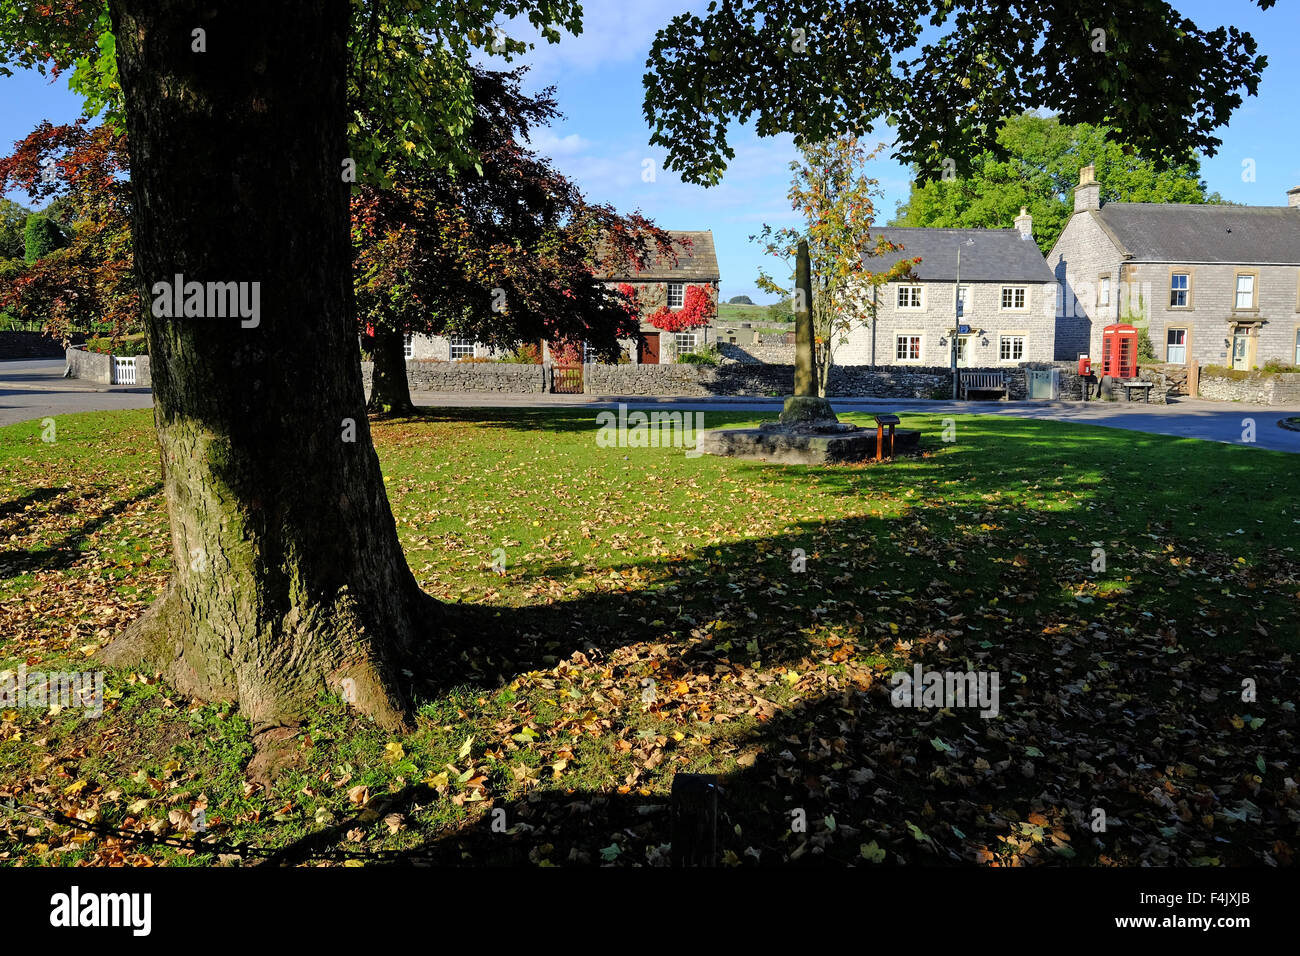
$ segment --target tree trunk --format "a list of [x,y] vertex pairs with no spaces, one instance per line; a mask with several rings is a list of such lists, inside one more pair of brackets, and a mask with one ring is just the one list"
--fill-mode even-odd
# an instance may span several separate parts
[[[101,653],[109,664],[156,667],[178,690],[202,699],[236,701],[258,733],[299,723],[324,691],[339,695],[387,727],[405,726],[407,710],[395,676],[428,628],[438,605],[420,591],[404,560],[368,429],[352,313],[348,189],[341,176],[345,156],[347,0],[244,0],[216,5],[189,0],[111,0],[111,11],[131,145],[135,265],[147,308],[166,299],[159,282],[246,283],[241,316],[221,318],[210,295],[200,316],[147,318],[156,417],[175,563],[168,589],[143,617]],[[196,53],[199,29],[207,51]]]
[[411,398],[404,354],[404,338],[403,333],[378,325],[373,338],[373,368],[371,392],[367,408],[369,412],[385,415],[404,415],[414,412],[414,406]]

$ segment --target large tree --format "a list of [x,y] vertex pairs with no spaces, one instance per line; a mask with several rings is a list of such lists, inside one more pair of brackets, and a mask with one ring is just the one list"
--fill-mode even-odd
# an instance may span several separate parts
[[[408,711],[398,673],[438,631],[437,604],[419,590],[401,552],[365,414],[353,316],[349,224],[350,167],[375,170],[386,143],[358,122],[357,102],[410,103],[418,87],[387,95],[380,80],[404,84],[436,74],[447,88],[423,91],[424,110],[410,114],[404,149],[464,141],[456,126],[469,75],[468,54],[412,70],[403,57],[417,35],[456,51],[476,38],[487,44],[494,12],[525,13],[544,22],[570,22],[576,9],[568,0],[424,5],[292,0],[272,4],[243,0],[215,6],[193,0],[112,0],[108,32],[131,151],[132,222],[136,273],[146,300],[155,410],[173,544],[174,571],[166,593],[102,654],[107,662],[157,668],[183,693],[238,702],[264,743],[281,738],[328,689],[387,727],[403,725]],[[229,318],[199,306],[199,315],[166,315],[170,285],[236,283],[249,309]],[[48,50],[64,58],[85,54],[88,16],[77,20],[75,6],[47,11]],[[22,62],[31,34],[10,28],[38,23],[39,16],[4,6],[0,23],[9,60]],[[375,127],[389,131],[403,125],[390,117]]]
[[403,162],[393,163],[386,186],[363,188],[353,199],[353,229],[358,248],[355,276],[358,318],[368,337],[375,364],[369,411],[396,414],[412,408],[401,341],[407,333],[454,335],[505,349],[539,341],[585,343],[591,351],[609,357],[618,354],[618,338],[637,332],[626,300],[596,277],[644,269],[652,256],[672,256],[672,237],[638,213],[622,216],[610,207],[588,202],[576,185],[523,145],[534,130],[559,115],[550,89],[532,97],[520,91],[520,74],[476,69],[473,84],[477,111],[468,142],[477,166],[447,169]]
[[908,200],[900,204],[891,225],[915,227],[964,227],[1009,228],[1022,206],[1032,213],[1035,239],[1045,254],[1050,250],[1073,211],[1072,194],[1081,166],[1095,165],[1105,202],[1164,202],[1187,203],[1222,202],[1220,195],[1208,193],[1196,159],[1174,164],[1160,164],[1134,150],[1122,147],[1105,129],[1089,124],[1062,125],[1057,118],[1028,113],[1009,119],[996,136],[1005,157],[988,150],[975,157],[967,174],[912,184]]
[[[858,135],[881,118],[895,129],[895,157],[928,180],[950,168],[963,169],[984,149],[999,149],[995,136],[1005,118],[1037,107],[1059,113],[1065,122],[1108,125],[1119,142],[1154,156],[1185,160],[1200,150],[1212,155],[1221,142],[1213,131],[1225,124],[1246,93],[1254,95],[1266,64],[1252,35],[1233,26],[1204,29],[1164,0],[1015,0],[993,3],[982,0],[714,0],[705,15],[679,14],[655,37],[646,67],[644,111],[655,143],[666,148],[666,168],[679,170],[686,181],[717,183],[734,153],[727,140],[730,122],[753,120],[758,134],[794,133],[799,143],[816,143],[837,135]],[[1268,9],[1276,0],[1236,0]]]

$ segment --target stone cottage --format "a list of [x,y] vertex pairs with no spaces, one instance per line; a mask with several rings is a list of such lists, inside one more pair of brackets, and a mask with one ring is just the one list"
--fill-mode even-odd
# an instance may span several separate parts
[[[680,309],[684,305],[686,288],[693,285],[703,287],[717,307],[720,275],[711,231],[670,231],[677,257],[676,265],[655,259],[642,271],[624,275],[597,276],[611,289],[626,283],[633,286],[642,308],[639,339],[621,340],[624,352],[633,363],[671,363],[677,354],[695,351],[712,341],[709,327],[704,327],[688,332],[669,333],[656,328],[645,318],[666,304],[671,309]],[[467,338],[419,335],[407,335],[405,353],[407,360],[436,359],[445,361],[471,358],[502,358],[505,354]]]
[[1300,364],[1300,186],[1287,191],[1287,206],[1263,207],[1216,204],[1102,203],[1094,166],[1085,166],[1074,194],[1074,212],[1047,259],[1060,288],[1057,303],[1062,357],[1100,356],[1102,331],[1107,324],[1128,323],[1148,330],[1158,361],[1182,365],[1193,359],[1204,365],[1222,365],[1247,371],[1272,360],[1284,365]]
[[624,343],[632,362],[644,364],[669,363],[680,353],[693,352],[711,342],[709,327],[673,333],[660,330],[648,321],[648,316],[665,306],[674,310],[683,308],[687,287],[698,286],[705,290],[717,308],[720,274],[711,230],[686,231],[668,230],[674,241],[675,263],[656,258],[645,269],[625,274],[597,276],[612,289],[627,283],[635,289],[642,313],[639,341]]
[[[865,307],[834,354],[838,365],[883,365],[950,366],[953,334],[957,334],[958,366],[984,368],[1053,361],[1055,354],[1054,278],[1032,236],[1032,218],[1023,207],[1012,229],[919,228],[887,227],[874,232],[903,247],[898,252],[865,260],[869,271],[884,272],[900,259],[921,258],[912,268],[913,277],[887,284],[871,291],[874,311]],[[962,318],[956,319],[960,293]]]

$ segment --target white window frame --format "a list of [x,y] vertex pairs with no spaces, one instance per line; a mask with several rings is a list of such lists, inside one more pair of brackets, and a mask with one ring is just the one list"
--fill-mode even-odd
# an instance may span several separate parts
[[458,336],[456,337],[449,337],[449,358],[453,361],[463,358],[471,358],[475,357],[476,351],[474,341],[467,338]]
[[[1026,286],[1020,285],[1006,285],[1001,287],[999,303],[1001,311],[1009,311],[1022,312],[1028,309],[1028,290]],[[1020,300],[1020,304],[1016,306],[1015,301],[1018,293]],[[1010,292],[1011,305],[1005,304],[1008,298]]]
[[698,337],[698,333],[694,332],[674,332],[674,343],[677,355],[692,354],[696,352],[699,347]]
[[1294,362],[1295,366],[1300,366],[1300,328],[1296,328],[1295,339]]
[[413,335],[409,333],[404,335],[403,344],[403,351],[404,359],[408,361],[413,360]]
[[[1184,327],[1168,327],[1166,331],[1166,362],[1170,364],[1180,364],[1185,365],[1187,361],[1186,353],[1187,349],[1188,328]],[[1182,332],[1182,342],[1175,344],[1170,342],[1171,335],[1177,332]],[[1173,349],[1181,349],[1182,358],[1178,359],[1174,357]]]
[[[899,364],[921,364],[924,354],[924,333],[906,332],[895,332],[895,361]],[[907,350],[909,357],[902,357],[899,353],[901,340],[908,340]],[[912,349],[911,340],[915,340],[916,357],[910,357]]]
[[[1170,309],[1184,309],[1189,307],[1191,286],[1191,278],[1190,273],[1180,272],[1175,272],[1170,274]],[[1184,281],[1183,287],[1179,288],[1174,285],[1175,280],[1181,277]],[[1181,303],[1175,300],[1181,294]]]
[[[924,309],[924,297],[923,286],[915,284],[901,284],[897,287],[896,298],[896,305],[899,310],[913,311]],[[907,303],[903,302],[905,294],[907,299]]]
[[[670,310],[678,310],[684,307],[685,286],[685,282],[667,282],[666,299],[667,305]],[[676,304],[674,304],[674,298],[676,298]]]
[[[1025,360],[1027,341],[1027,336],[1019,333],[1005,334],[999,336],[998,354],[1000,363],[1017,363]],[[1010,351],[1014,353],[1017,340],[1019,344],[1019,355],[1007,355],[1007,344],[1011,343]]]
[[1111,281],[1110,276],[1103,276],[1098,278],[1098,307],[1109,307],[1110,303],[1110,287]]
[[954,302],[955,307],[958,301],[962,303],[961,317],[964,321],[969,315],[971,306],[971,287],[967,285],[956,287]]
[[[1252,273],[1237,273],[1234,282],[1234,311],[1251,311],[1255,309],[1257,286],[1256,276]],[[1247,280],[1249,284],[1249,293],[1250,301],[1248,305],[1241,305],[1242,289],[1242,280]]]

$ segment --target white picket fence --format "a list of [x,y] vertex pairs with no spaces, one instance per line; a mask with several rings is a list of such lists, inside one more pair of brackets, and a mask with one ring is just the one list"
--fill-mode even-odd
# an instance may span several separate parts
[[136,357],[123,357],[113,356],[113,363],[112,384],[125,385],[135,385],[137,380]]

